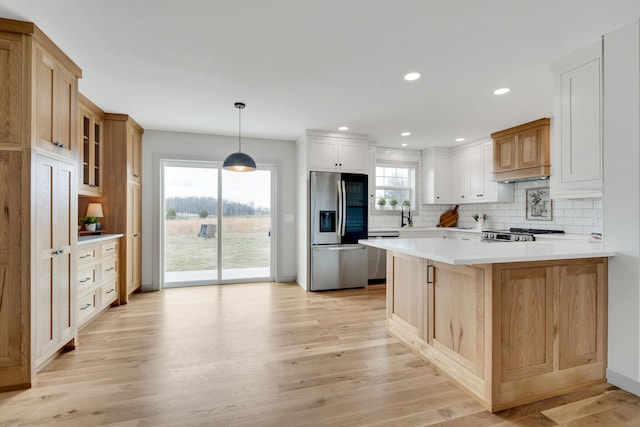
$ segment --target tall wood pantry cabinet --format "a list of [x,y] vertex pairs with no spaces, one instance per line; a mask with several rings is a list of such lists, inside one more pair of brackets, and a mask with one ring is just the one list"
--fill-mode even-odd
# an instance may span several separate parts
[[105,176],[104,196],[108,203],[110,232],[124,234],[123,242],[120,246],[120,254],[124,264],[119,273],[119,302],[123,304],[128,302],[128,296],[141,287],[141,148],[143,129],[129,115],[106,113],[104,122],[105,132],[105,161],[110,167],[104,172]]
[[32,23],[0,19],[0,207],[0,340],[0,391],[29,387],[36,371],[65,347],[74,347],[77,334],[75,310],[75,265],[77,205],[76,149],[77,133],[77,79],[81,77],[81,69]]

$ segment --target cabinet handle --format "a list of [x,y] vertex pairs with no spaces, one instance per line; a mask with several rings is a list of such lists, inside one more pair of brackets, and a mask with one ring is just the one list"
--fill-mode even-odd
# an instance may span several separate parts
[[90,307],[91,305],[90,303],[86,303],[85,305],[80,308],[80,310],[84,310]]
[[335,163],[334,166],[338,166],[338,163]]
[[115,268],[116,267],[111,267],[107,269],[106,272],[109,272],[114,270]]
[[64,148],[64,144],[61,143],[57,141],[53,144],[60,148]]
[[107,294],[115,292],[115,290],[116,289],[112,288],[105,293]]
[[87,254],[79,257],[81,258],[79,259],[84,259],[92,256],[92,254]]
[[426,270],[427,280],[426,279],[427,284],[433,284],[434,272],[434,266],[432,265],[428,265]]
[[64,254],[64,250],[62,249],[58,250],[57,250],[52,253],[52,255],[59,255]]
[[105,248],[105,252],[112,251],[116,248],[110,247],[106,249]]
[[83,283],[84,283],[92,279],[90,278],[84,278],[86,279],[82,279],[78,282]]
[[137,233],[132,236],[134,237],[138,237],[138,234]]
[[136,174],[133,174],[134,179],[135,178],[138,178],[140,176]]

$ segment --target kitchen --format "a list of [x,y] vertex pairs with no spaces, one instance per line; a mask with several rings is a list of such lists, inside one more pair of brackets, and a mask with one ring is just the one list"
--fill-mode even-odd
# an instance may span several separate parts
[[[201,154],[210,150],[212,140],[222,151],[229,152],[233,150],[235,141],[231,138],[217,137],[212,138],[201,134],[181,134],[180,138],[187,143],[188,149],[172,142],[175,134],[158,130],[145,131],[143,149],[143,176],[152,181],[154,167],[153,156],[159,152],[184,154],[186,150]],[[609,235],[606,225],[607,218],[603,211],[610,212],[607,204],[598,199],[555,202],[550,227],[569,227],[568,232],[589,235],[593,232],[605,232],[605,243]],[[490,204],[470,205],[460,205],[460,224],[464,227],[474,227],[473,213],[483,212],[489,216],[488,223],[493,227],[501,229],[511,226],[532,226],[524,218],[525,214],[522,205],[526,190],[533,185],[525,183],[516,183],[513,203],[520,205],[509,206],[501,203],[496,206]],[[295,247],[296,222],[285,219],[287,215],[295,212],[295,201],[288,198],[283,200],[280,209],[282,220],[280,227],[283,245],[279,246],[280,272],[279,280],[286,281],[296,277],[295,258],[285,246]],[[284,144],[253,137],[246,139],[246,149],[260,157],[262,161],[271,160],[284,166],[296,163],[295,150],[291,139],[283,139]],[[420,205],[415,207],[413,219],[413,230],[436,224],[441,213],[452,206]],[[153,278],[155,258],[150,250],[143,256],[143,286],[151,290],[156,282]],[[633,368],[629,368],[629,354],[637,354],[637,350],[629,350],[627,337],[619,337],[618,342],[624,347],[614,356],[626,359],[621,361],[626,378],[634,378]],[[283,193],[295,194],[296,174],[291,170],[283,166],[278,178],[282,184]],[[371,227],[384,228],[400,223],[400,215],[378,215],[372,214]],[[152,220],[143,225],[143,247],[153,248],[154,224]],[[157,196],[154,191],[143,192],[143,210],[147,209],[145,216],[152,217],[150,207],[158,203],[153,201]],[[389,153],[378,153],[382,157],[404,152],[399,148],[392,148]],[[541,114],[511,123],[513,125],[545,116]],[[616,195],[610,206],[617,207],[615,199],[622,200],[616,192],[609,195]],[[607,195],[605,186],[604,199],[606,203]],[[628,183],[619,186],[628,189]],[[615,181],[607,178],[604,183]],[[619,301],[623,304],[631,304],[627,301]],[[490,132],[500,130],[493,127]],[[630,108],[627,114],[633,114]],[[613,210],[621,212],[625,209]],[[632,288],[631,292],[638,292]],[[635,170],[632,166],[629,171]],[[628,312],[634,312],[633,308]]]

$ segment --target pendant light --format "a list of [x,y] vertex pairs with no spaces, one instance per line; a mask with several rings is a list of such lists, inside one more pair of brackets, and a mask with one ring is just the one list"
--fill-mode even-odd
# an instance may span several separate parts
[[245,103],[237,102],[233,105],[239,110],[239,129],[238,136],[239,148],[238,152],[230,154],[224,161],[223,168],[230,171],[241,172],[247,172],[254,171],[257,169],[255,161],[247,154],[241,152],[241,112],[245,107]]

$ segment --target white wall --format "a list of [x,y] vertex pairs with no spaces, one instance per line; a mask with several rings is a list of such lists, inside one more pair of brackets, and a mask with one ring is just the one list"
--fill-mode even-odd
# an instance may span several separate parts
[[[525,219],[526,199],[526,188],[549,186],[548,181],[516,182],[513,203],[477,203],[460,205],[459,212],[458,227],[475,227],[474,213],[484,213],[488,215],[488,220],[484,229],[504,230],[513,227],[563,230],[567,233],[588,235],[594,232],[603,232],[603,218],[602,199],[558,200],[552,200],[552,221],[529,221]],[[454,206],[450,204],[443,205],[418,205],[418,214],[413,217],[414,227],[435,227],[439,222],[440,215]],[[386,148],[376,148],[377,159],[405,161],[421,161],[421,152],[413,150],[395,150]],[[398,207],[396,212],[391,212],[387,215],[371,214],[369,220],[370,228],[377,229],[399,227],[401,222],[401,211]],[[421,180],[423,175],[418,174]]]
[[607,377],[610,383],[640,395],[640,172],[640,22],[636,22],[604,36],[604,205],[605,209],[604,242],[606,249],[615,251],[617,255],[609,260],[608,364]]
[[[160,201],[159,163],[161,159],[179,159],[222,162],[227,155],[237,150],[237,136],[220,136],[147,130],[143,135],[142,152],[142,218],[151,220],[143,220],[142,233],[142,278],[143,290],[159,290],[159,234],[161,206]],[[276,217],[275,277],[277,281],[286,282],[296,280],[296,266],[295,219],[296,202],[295,191],[295,146],[293,141],[283,141],[260,139],[243,138],[243,152],[249,153],[258,164],[275,165],[277,170]]]

